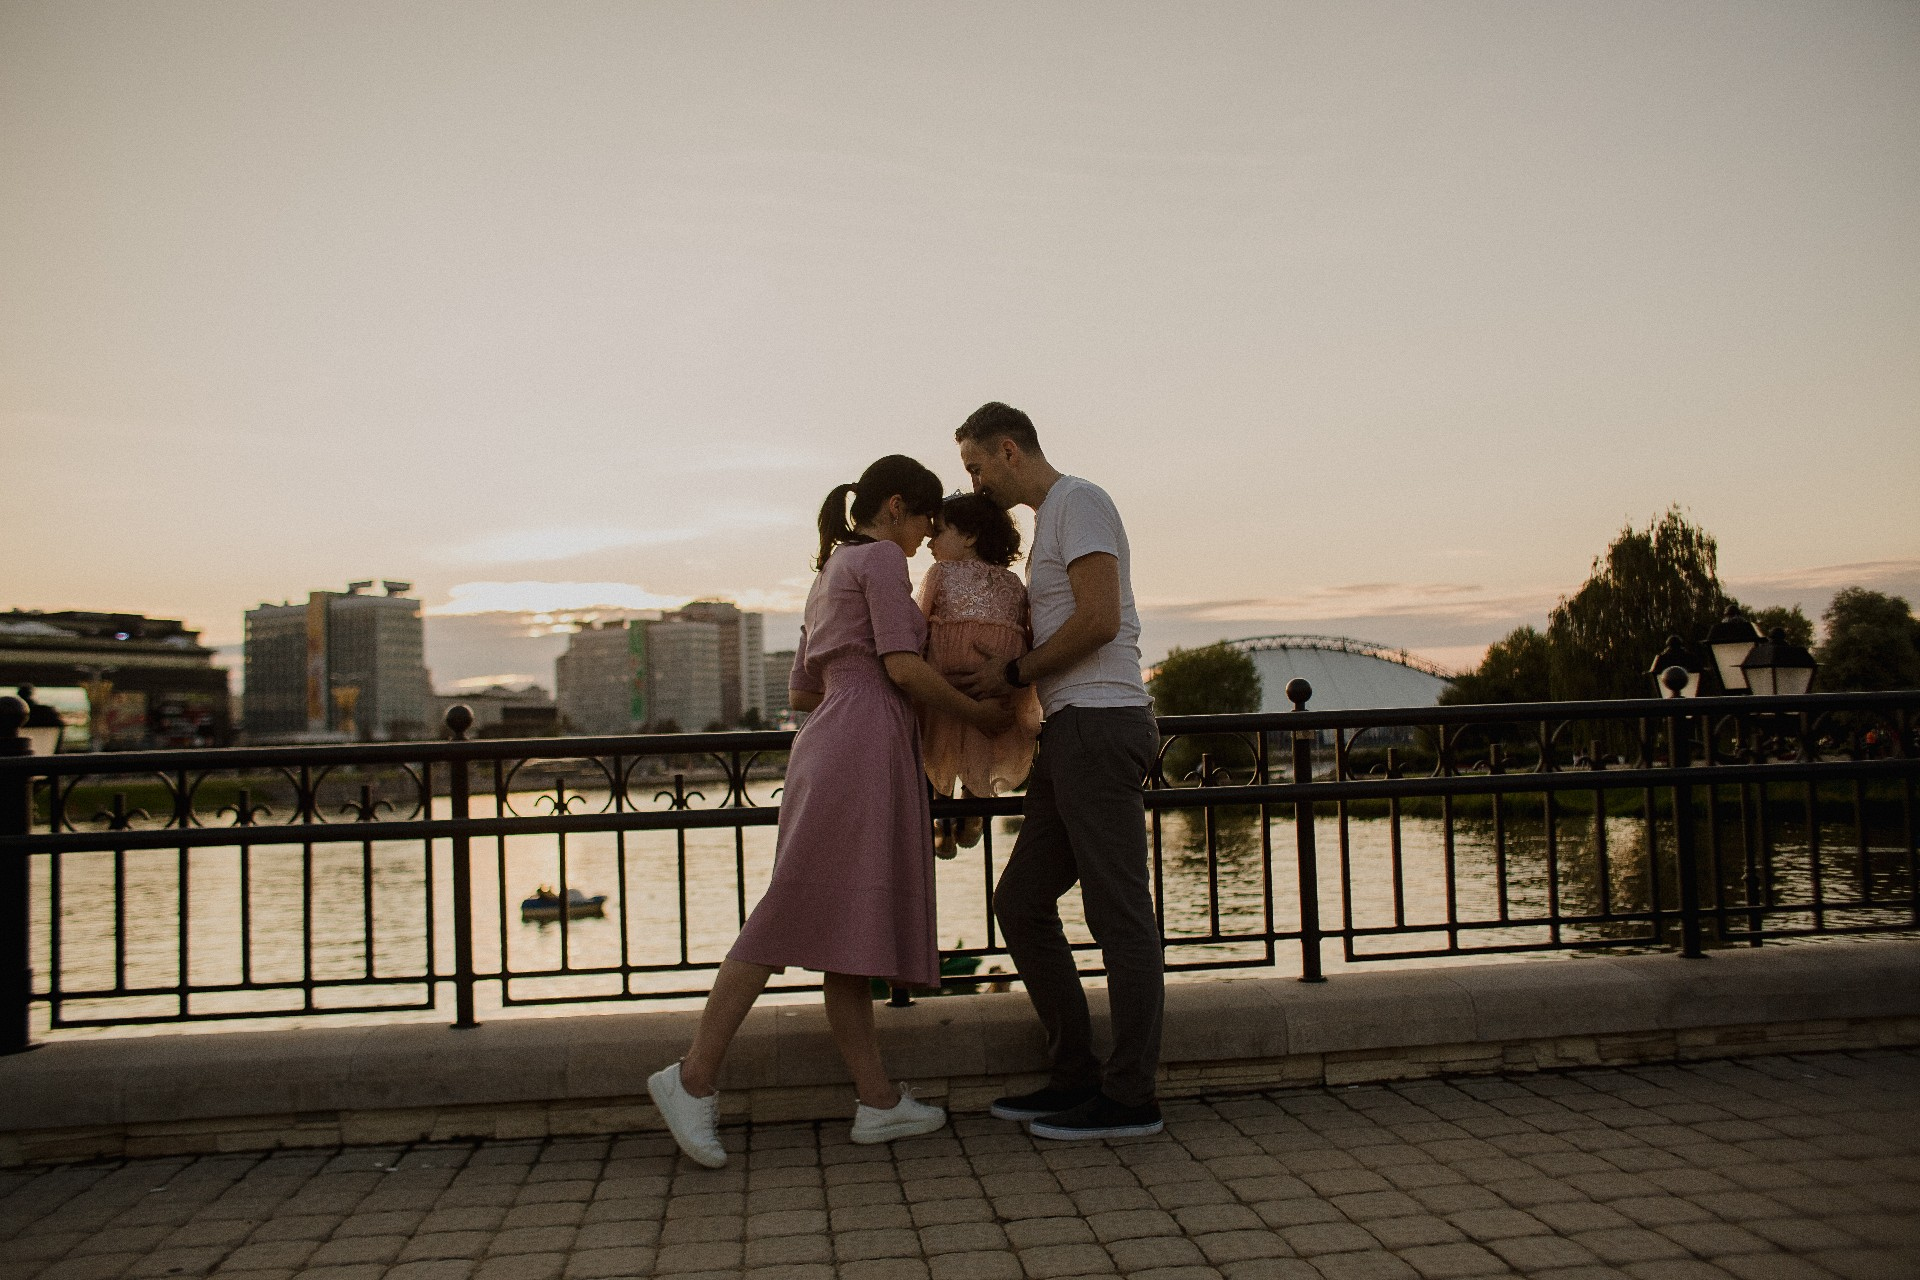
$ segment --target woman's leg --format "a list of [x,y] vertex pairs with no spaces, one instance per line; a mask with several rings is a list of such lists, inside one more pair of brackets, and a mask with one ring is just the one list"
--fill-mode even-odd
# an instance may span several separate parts
[[892,1108],[901,1100],[898,1090],[888,1078],[879,1050],[875,1030],[870,979],[864,976],[828,973],[824,977],[824,993],[827,1016],[836,1047],[850,1071],[860,1102],[867,1106],[883,1110]]
[[771,967],[728,959],[720,967],[704,1008],[693,1045],[681,1062],[680,1081],[687,1092],[697,1098],[715,1093],[717,1077],[730,1042],[774,971]]

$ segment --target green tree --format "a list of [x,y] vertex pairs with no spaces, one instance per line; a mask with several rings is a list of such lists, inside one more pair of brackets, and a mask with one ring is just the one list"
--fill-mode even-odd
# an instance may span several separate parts
[[1251,713],[1261,709],[1262,681],[1251,655],[1223,641],[1193,649],[1173,648],[1147,685],[1158,715]]
[[1752,624],[1764,637],[1776,628],[1783,630],[1790,643],[1811,649],[1814,644],[1814,630],[1812,621],[1806,616],[1799,605],[1789,607],[1777,606],[1744,611]]
[[1594,565],[1590,577],[1573,596],[1562,599],[1551,614],[1547,635],[1552,693],[1557,699],[1591,699],[1653,696],[1647,672],[1670,633],[1697,643],[1729,603],[1717,577],[1717,551],[1714,539],[1673,507],[1643,531],[1627,526]]
[[1823,615],[1826,637],[1816,654],[1820,667],[1816,677],[1821,687],[1835,692],[1920,688],[1920,626],[1905,599],[1860,587],[1847,587],[1838,592]]
[[[1182,715],[1249,713],[1261,710],[1262,682],[1251,655],[1223,641],[1193,649],[1173,648],[1147,685],[1158,715]],[[1244,740],[1231,735],[1195,735],[1177,739],[1167,747],[1162,759],[1163,775],[1171,782],[1185,781],[1198,767],[1202,753],[1209,754],[1216,765],[1232,769],[1241,768],[1252,759]]]
[[1551,699],[1549,646],[1546,636],[1531,626],[1522,626],[1490,645],[1478,669],[1457,676],[1439,698],[1443,705],[1529,702]]

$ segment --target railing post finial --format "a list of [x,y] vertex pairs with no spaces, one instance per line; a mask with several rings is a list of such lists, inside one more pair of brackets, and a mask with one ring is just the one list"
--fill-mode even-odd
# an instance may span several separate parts
[[29,709],[25,701],[15,696],[0,696],[0,755],[22,755],[31,753],[30,741],[22,731],[29,716]]
[[446,711],[444,718],[445,725],[449,732],[449,737],[455,741],[463,741],[467,732],[474,722],[474,715],[471,709],[464,704],[455,704]]
[[1296,677],[1288,682],[1284,690],[1285,695],[1292,704],[1294,711],[1304,711],[1313,694],[1313,689],[1309,681],[1303,678]]

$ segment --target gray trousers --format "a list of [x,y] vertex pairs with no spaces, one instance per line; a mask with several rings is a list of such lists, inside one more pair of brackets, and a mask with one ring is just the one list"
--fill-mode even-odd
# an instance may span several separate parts
[[[1155,1098],[1164,996],[1162,947],[1150,892],[1142,781],[1160,745],[1154,714],[1149,707],[1070,707],[1046,718],[1035,765],[1028,780],[1022,828],[994,893],[994,912],[1045,1033],[1052,1066],[1051,1085],[1067,1088],[1101,1087],[1108,1097],[1127,1105],[1140,1105]],[[1079,881],[1087,923],[1102,951],[1107,974],[1114,1045],[1104,1071],[1093,1053],[1088,1005],[1059,916],[1058,899]]]

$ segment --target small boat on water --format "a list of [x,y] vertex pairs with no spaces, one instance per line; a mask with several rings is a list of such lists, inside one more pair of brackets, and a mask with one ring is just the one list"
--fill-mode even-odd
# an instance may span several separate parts
[[[552,887],[543,885],[532,895],[521,902],[522,921],[547,921],[560,919],[562,912],[561,897]],[[603,916],[607,894],[587,896],[576,888],[568,888],[564,914],[569,918]]]

